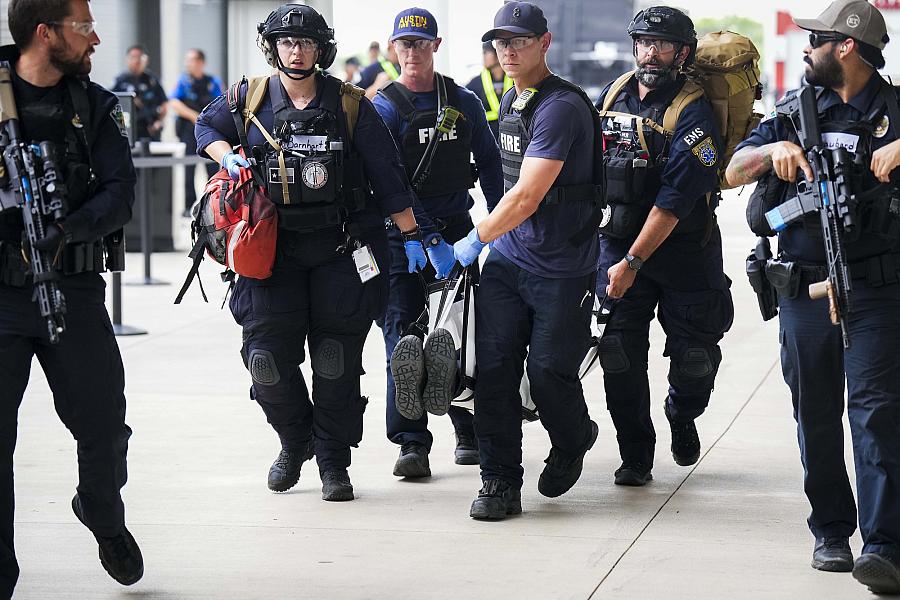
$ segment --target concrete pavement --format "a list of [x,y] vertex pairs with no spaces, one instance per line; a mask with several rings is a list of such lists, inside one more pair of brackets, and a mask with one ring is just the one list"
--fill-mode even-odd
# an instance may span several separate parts
[[[531,599],[872,598],[849,574],[820,573],[808,567],[813,541],[804,521],[808,512],[788,391],[780,375],[776,322],[762,323],[742,265],[754,241],[742,221],[748,190],[728,193],[719,212],[737,311],[734,327],[723,343],[724,358],[711,406],[698,423],[704,454],[693,468],[676,467],[669,454],[669,431],[661,408],[666,388],[661,329],[653,327],[650,369],[659,446],[652,485],[637,489],[614,486],[612,473],[619,464],[612,425],[605,409],[600,370],[588,377],[585,387],[591,414],[601,427],[597,444],[586,457],[583,479],[565,496],[547,500],[536,491],[536,481],[550,446],[540,424],[525,425],[524,515],[494,524],[469,519],[468,508],[480,485],[477,467],[452,464],[453,434],[448,418],[433,419],[432,478],[408,483],[390,475],[398,449],[384,438],[384,357],[380,331],[373,327],[366,349],[363,393],[371,399],[365,417],[365,436],[350,470],[358,500],[335,504],[322,502],[316,466],[308,463],[296,488],[280,496],[266,490],[266,474],[279,446],[259,407],[248,399],[249,378],[239,358],[240,330],[219,306],[224,291],[211,260],[204,261],[203,276],[212,303],[204,305],[196,287],[178,308],[171,303],[189,264],[183,252],[153,255],[154,276],[174,283],[168,287],[124,287],[125,323],[149,329],[149,336],[119,338],[126,368],[129,423],[134,430],[129,453],[130,480],[124,491],[128,524],[142,548],[146,564],[144,579],[130,589],[119,586],[100,568],[92,535],[76,521],[68,505],[76,483],[74,442],[56,417],[47,385],[37,362],[21,410],[16,460],[17,548],[22,571],[16,599],[251,599],[262,598]],[[140,278],[140,255],[130,254],[126,281]]]

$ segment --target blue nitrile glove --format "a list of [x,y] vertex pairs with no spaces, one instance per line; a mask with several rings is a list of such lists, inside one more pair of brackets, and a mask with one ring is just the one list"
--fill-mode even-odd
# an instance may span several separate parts
[[465,268],[477,260],[482,250],[487,245],[479,239],[477,228],[473,228],[465,238],[458,241],[453,245],[454,254],[457,261]]
[[425,244],[429,260],[434,268],[438,279],[446,278],[450,273],[456,261],[452,247],[446,243],[440,234],[434,234],[426,237]]
[[414,273],[423,269],[427,263],[425,252],[421,241],[415,240],[410,240],[403,243],[408,262],[408,273]]
[[240,180],[240,168],[250,168],[250,163],[243,157],[233,152],[229,152],[222,157],[221,166],[228,171],[230,178],[235,181]]

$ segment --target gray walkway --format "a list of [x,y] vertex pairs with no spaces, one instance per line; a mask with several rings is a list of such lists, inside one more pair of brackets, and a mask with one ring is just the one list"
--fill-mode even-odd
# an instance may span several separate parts
[[[778,366],[777,323],[762,324],[742,264],[753,241],[742,222],[747,189],[740,198],[730,193],[720,212],[738,316],[724,343],[724,359],[710,409],[698,424],[705,455],[695,468],[676,467],[668,454],[669,432],[662,411],[667,363],[662,360],[661,330],[653,328],[651,371],[659,440],[653,483],[642,490],[613,486],[612,473],[619,463],[611,423],[604,405],[600,372],[594,373],[585,384],[592,416],[602,428],[597,445],[587,456],[583,478],[571,492],[558,499],[543,498],[535,486],[549,443],[539,423],[525,426],[524,515],[499,523],[475,522],[468,517],[468,507],[480,484],[477,468],[452,464],[453,432],[447,419],[434,419],[433,478],[420,484],[401,481],[390,475],[397,449],[384,438],[384,360],[380,332],[373,328],[366,350],[363,390],[371,399],[365,419],[366,435],[350,469],[358,500],[342,504],[323,503],[314,465],[307,465],[296,489],[280,496],[267,491],[266,472],[278,449],[276,437],[247,393],[249,381],[239,358],[240,330],[218,306],[223,291],[210,261],[205,261],[205,280],[213,302],[204,305],[195,287],[182,307],[171,306],[177,287],[125,287],[125,322],[150,329],[151,335],[120,339],[127,371],[128,421],[134,430],[129,456],[130,480],[125,490],[129,526],[143,548],[147,575],[133,588],[123,588],[107,577],[97,560],[93,537],[75,519],[68,505],[76,482],[74,443],[53,412],[49,390],[36,362],[21,413],[16,461],[18,554],[23,569],[16,598],[45,600],[55,598],[239,599],[276,598],[619,599],[865,598],[871,596],[848,575],[818,573],[808,566],[812,546],[789,396]],[[154,255],[154,276],[179,283],[189,263],[182,253]],[[139,276],[139,255],[131,255],[126,281]]]

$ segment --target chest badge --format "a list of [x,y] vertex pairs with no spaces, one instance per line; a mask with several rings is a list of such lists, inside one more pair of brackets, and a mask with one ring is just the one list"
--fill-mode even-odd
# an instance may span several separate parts
[[80,129],[83,128],[83,124],[78,114],[75,114],[71,120],[71,124],[76,128]]
[[692,152],[704,166],[709,167],[713,166],[717,159],[717,152],[712,140],[712,138],[708,137],[692,149]]
[[538,90],[534,88],[527,88],[521,92],[511,106],[513,110],[522,111],[538,92]]
[[313,161],[305,164],[302,169],[301,175],[303,183],[308,187],[312,189],[320,189],[328,182],[328,172],[326,167],[321,162]]
[[881,138],[885,136],[890,126],[890,121],[888,116],[884,115],[881,119],[876,126],[873,134],[875,138]]

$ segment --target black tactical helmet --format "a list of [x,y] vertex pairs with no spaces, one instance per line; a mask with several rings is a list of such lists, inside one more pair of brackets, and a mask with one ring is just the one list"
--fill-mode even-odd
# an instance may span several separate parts
[[320,43],[318,65],[323,69],[330,67],[336,56],[336,47],[334,39],[334,30],[330,28],[321,14],[311,7],[303,4],[285,4],[270,13],[266,20],[257,26],[258,36],[257,42],[267,61],[270,65],[288,74],[298,74],[305,78],[313,73],[314,69],[297,70],[286,67],[280,62],[275,45],[275,40],[280,36],[294,36],[314,39]]
[[684,66],[692,64],[697,44],[697,35],[692,21],[686,14],[679,10],[668,6],[652,6],[638,12],[632,20],[627,29],[628,35],[634,39],[640,36],[645,36],[676,41],[688,45],[691,49]]

